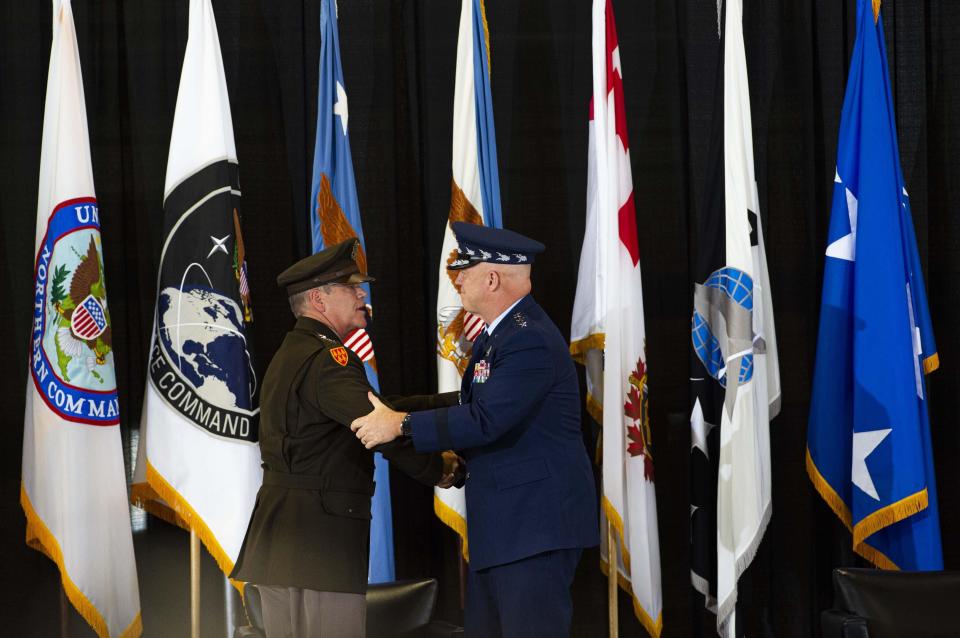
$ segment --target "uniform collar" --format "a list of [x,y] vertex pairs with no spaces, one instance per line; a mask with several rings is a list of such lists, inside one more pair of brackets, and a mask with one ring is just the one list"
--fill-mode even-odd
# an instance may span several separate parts
[[515,301],[514,303],[503,312],[490,324],[485,329],[488,335],[491,335],[496,328],[506,316],[518,306],[522,302],[531,296],[528,294]]
[[295,329],[322,335],[327,338],[332,339],[339,343],[342,343],[340,337],[327,325],[315,319],[305,316],[300,316],[295,325]]

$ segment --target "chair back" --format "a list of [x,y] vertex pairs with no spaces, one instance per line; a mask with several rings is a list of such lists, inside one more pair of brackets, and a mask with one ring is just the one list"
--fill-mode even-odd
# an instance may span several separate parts
[[436,579],[429,578],[416,580],[406,580],[370,585],[367,590],[367,638],[380,638],[398,636],[408,634],[429,624],[433,613],[438,587]]
[[960,606],[960,572],[907,572],[872,569],[838,568],[833,572],[835,607],[852,612],[866,620],[870,638],[937,637],[960,637],[960,614],[955,607]]

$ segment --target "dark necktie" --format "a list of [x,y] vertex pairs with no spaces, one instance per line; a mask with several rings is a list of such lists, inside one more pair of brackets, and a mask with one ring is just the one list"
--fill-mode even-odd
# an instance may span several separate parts
[[486,329],[483,329],[474,342],[472,352],[471,360],[476,361],[483,357],[483,348],[484,348],[489,336]]

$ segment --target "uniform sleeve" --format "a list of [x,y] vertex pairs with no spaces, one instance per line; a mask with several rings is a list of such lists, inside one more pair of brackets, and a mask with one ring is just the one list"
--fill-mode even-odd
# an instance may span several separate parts
[[371,389],[361,364],[353,359],[355,355],[351,354],[346,366],[340,366],[326,348],[315,357],[309,377],[316,385],[315,395],[318,408],[329,417],[341,424],[349,427],[352,421],[371,412],[373,408],[367,395]]
[[516,333],[502,345],[480,396],[465,404],[414,413],[411,418],[412,439],[417,451],[424,452],[450,449],[461,450],[487,445],[499,439],[523,423],[544,399],[554,382],[556,373],[551,354],[542,334],[534,330],[523,330]]
[[429,395],[421,395],[405,396],[393,395],[383,398],[395,411],[412,412],[453,406],[459,404],[459,391],[443,393]]
[[415,450],[413,443],[409,438],[404,437],[376,447],[373,449],[383,454],[390,462],[395,467],[415,480],[425,485],[430,486],[436,485],[441,479],[443,468],[443,461],[440,453],[420,453]]

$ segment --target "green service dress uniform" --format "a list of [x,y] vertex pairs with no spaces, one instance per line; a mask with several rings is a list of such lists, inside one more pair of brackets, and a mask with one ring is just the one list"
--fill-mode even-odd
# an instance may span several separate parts
[[[367,394],[370,389],[361,360],[324,323],[301,316],[272,360],[264,379],[261,396],[260,444],[265,476],[232,577],[245,582],[325,591],[363,594],[366,590],[374,464],[372,451],[366,450],[350,429],[351,421],[372,411]],[[377,448],[397,468],[425,485],[435,485],[442,476],[441,454],[416,454],[409,440],[401,439]],[[395,407],[416,408],[416,398],[392,403]],[[456,402],[450,395],[438,400]]]

